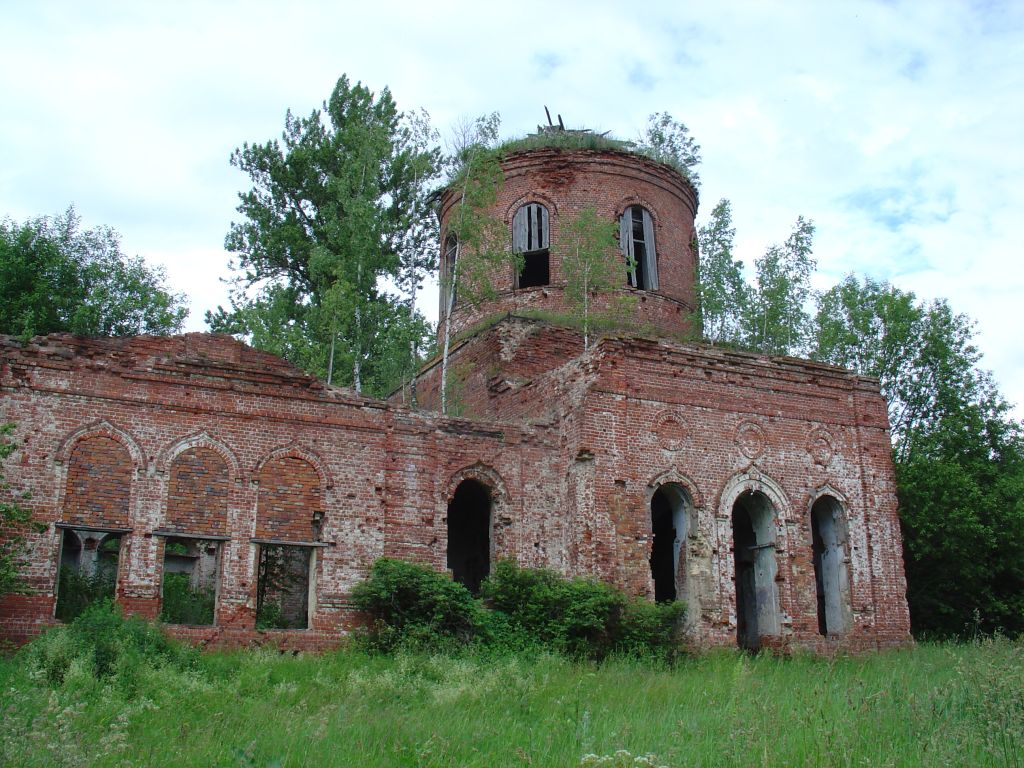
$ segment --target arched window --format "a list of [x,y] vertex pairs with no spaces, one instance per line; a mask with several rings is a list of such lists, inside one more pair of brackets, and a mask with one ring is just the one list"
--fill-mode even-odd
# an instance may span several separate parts
[[513,252],[523,255],[523,265],[517,277],[517,287],[524,288],[548,285],[550,281],[549,246],[549,218],[547,208],[539,203],[529,203],[520,207],[512,218]]
[[826,636],[833,636],[843,633],[848,626],[847,619],[849,612],[849,586],[845,558],[845,539],[842,528],[840,503],[833,496],[822,496],[814,504],[811,511],[812,551],[816,585],[819,634]]
[[685,542],[688,525],[688,510],[691,506],[687,492],[677,484],[669,483],[659,487],[651,499],[652,542],[650,562],[656,602],[667,602],[680,599],[680,563],[685,555]]
[[767,496],[759,491],[747,491],[734,502],[732,513],[737,629],[737,642],[742,649],[759,650],[762,636],[779,634],[778,598],[775,582],[777,567],[775,552],[775,536],[773,528],[774,508]]
[[625,209],[620,219],[620,248],[632,267],[628,273],[630,286],[646,290],[658,290],[657,260],[655,247],[653,221],[649,212],[641,206],[634,205]]

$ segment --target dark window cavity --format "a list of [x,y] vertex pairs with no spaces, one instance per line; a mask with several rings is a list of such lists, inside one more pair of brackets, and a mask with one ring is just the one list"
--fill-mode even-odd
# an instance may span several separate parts
[[620,219],[620,247],[630,266],[628,276],[630,285],[643,290],[658,290],[657,260],[655,247],[653,221],[649,212],[640,205],[627,207]]
[[458,486],[448,506],[447,524],[448,536],[447,567],[451,570],[454,580],[464,585],[474,594],[478,593],[482,582],[490,573],[491,508],[492,504],[489,488],[476,480],[466,479]]
[[523,265],[517,277],[517,287],[524,288],[548,285],[550,281],[549,238],[549,217],[546,207],[538,203],[530,203],[520,207],[513,216],[512,226],[513,232],[513,251],[523,255]]
[[312,578],[315,547],[296,545],[272,544],[258,544],[258,559],[256,607],[256,629],[308,629],[311,603]]
[[685,542],[688,524],[688,496],[683,488],[673,483],[659,486],[651,500],[652,542],[650,561],[652,579],[654,583],[655,601],[668,602],[682,598],[680,567],[685,557]]

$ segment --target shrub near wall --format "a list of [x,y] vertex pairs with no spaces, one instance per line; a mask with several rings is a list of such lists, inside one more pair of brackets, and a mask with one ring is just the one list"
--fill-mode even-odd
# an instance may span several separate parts
[[440,650],[462,648],[468,644],[501,651],[533,649],[598,660],[615,653],[671,659],[680,651],[679,627],[686,608],[681,602],[658,604],[631,597],[602,582],[585,578],[567,579],[550,570],[521,568],[509,560],[500,561],[481,589],[482,601],[475,600],[465,587],[425,566],[382,558],[374,564],[370,576],[353,591],[353,603],[371,619],[364,636],[371,648],[387,652],[400,647]]

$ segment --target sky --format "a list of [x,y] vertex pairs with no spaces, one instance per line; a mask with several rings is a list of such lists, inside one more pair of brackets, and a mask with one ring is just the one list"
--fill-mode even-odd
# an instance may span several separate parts
[[[522,136],[544,121],[545,104],[570,127],[594,128],[627,139],[638,137],[651,113],[666,111],[686,124],[702,148],[700,225],[720,198],[732,201],[737,256],[752,265],[769,245],[783,242],[800,214],[815,223],[816,288],[826,289],[850,272],[887,281],[924,299],[943,298],[976,321],[976,343],[1018,417],[1024,417],[1024,346],[1016,318],[1024,296],[1021,236],[1024,198],[1024,2],[915,0],[911,2],[603,2],[372,2],[63,2],[0,0],[4,44],[0,56],[0,212],[18,221],[75,207],[86,227],[109,225],[121,233],[124,252],[165,268],[171,288],[189,295],[187,330],[205,330],[204,312],[226,302],[230,259],[222,244],[248,179],[228,162],[233,148],[280,137],[287,108],[303,116],[321,105],[342,73],[378,91],[388,86],[401,110],[427,109],[442,135],[459,120],[498,110],[505,137]],[[422,309],[436,320],[436,288],[425,293]]]

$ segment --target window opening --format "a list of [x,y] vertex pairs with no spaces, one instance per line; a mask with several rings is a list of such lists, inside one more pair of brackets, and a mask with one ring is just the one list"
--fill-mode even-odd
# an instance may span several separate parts
[[631,286],[645,290],[658,290],[657,262],[654,239],[653,221],[649,212],[640,205],[627,207],[620,219],[620,248],[624,255],[633,262],[628,273],[628,279]]
[[828,636],[842,633],[845,629],[849,592],[845,561],[845,548],[839,521],[840,506],[837,500],[829,496],[823,496],[815,502],[811,511],[812,547],[817,599],[818,629],[820,635]]
[[745,493],[734,503],[732,513],[735,577],[737,636],[738,646],[750,650],[759,650],[762,636],[778,634],[779,624],[775,578],[777,572],[773,526],[774,510],[768,498],[762,493],[754,491]]
[[448,506],[447,526],[448,536],[447,567],[451,570],[454,580],[464,585],[474,594],[478,593],[483,580],[488,576],[490,571],[491,495],[488,487],[475,480],[469,479],[460,483]]
[[520,207],[513,216],[513,251],[523,255],[523,265],[517,277],[517,287],[523,288],[544,286],[550,284],[549,230],[549,217],[546,207],[538,203],[530,203]]
[[654,583],[655,601],[668,602],[680,599],[680,563],[685,551],[684,544],[687,531],[687,497],[683,489],[673,484],[667,484],[659,487],[653,495],[651,501],[652,543],[650,562],[652,579]]
[[64,622],[73,620],[92,604],[104,600],[111,600],[115,597],[120,550],[123,534],[83,529],[63,528],[62,532],[61,557],[58,578],[55,617]]
[[161,619],[164,623],[191,625],[214,625],[220,557],[221,541],[187,537],[167,537],[164,544]]
[[256,629],[306,629],[309,625],[310,601],[312,582],[314,547],[277,544],[258,544],[258,555]]
[[441,316],[445,317],[449,309],[449,296],[451,308],[454,309],[457,302],[456,261],[458,246],[457,238],[453,235],[449,235],[445,241],[444,258],[444,270],[445,280],[442,289],[442,298],[443,304]]

